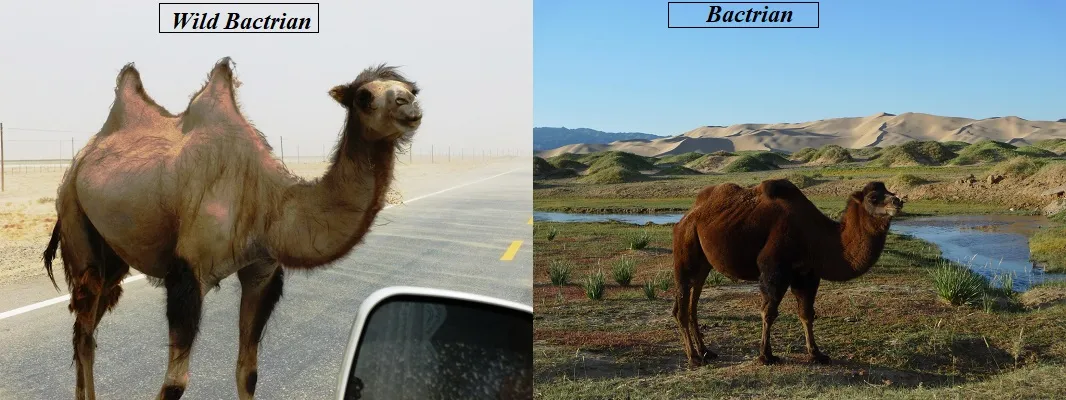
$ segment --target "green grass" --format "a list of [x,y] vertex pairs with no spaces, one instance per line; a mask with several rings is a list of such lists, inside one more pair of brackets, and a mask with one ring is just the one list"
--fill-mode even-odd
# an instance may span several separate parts
[[612,270],[612,279],[621,286],[629,286],[635,273],[636,267],[635,261],[631,258],[624,257],[614,262]]
[[549,268],[550,279],[552,284],[558,286],[569,284],[570,280],[570,275],[573,268],[572,263],[566,260],[553,260]]
[[1040,140],[1033,143],[1032,146],[1033,147],[1039,148],[1050,151],[1060,155],[1066,153],[1066,139],[1060,138],[1053,139]]
[[672,165],[657,172],[656,175],[666,175],[670,176],[687,175],[697,175],[701,174],[701,172],[679,165]]
[[601,153],[594,153],[587,158],[580,159],[579,161],[583,161],[588,163],[589,167],[587,171],[590,175],[599,171],[608,169],[621,168],[635,171],[653,169],[654,165],[646,158],[631,153],[616,151]]
[[930,181],[922,177],[910,174],[901,174],[894,177],[887,182],[891,186],[898,186],[904,188],[912,188],[921,185],[929,183]]
[[994,166],[989,173],[1001,175],[1009,178],[1020,179],[1026,178],[1034,174],[1047,164],[1047,161],[1027,156],[1018,156],[1002,162]]
[[592,300],[602,300],[605,290],[606,284],[604,275],[601,270],[591,274],[586,277],[583,283],[583,287],[586,297]]
[[641,250],[648,246],[651,240],[649,235],[646,230],[641,232],[632,234],[627,238],[628,245],[628,249],[633,250]]
[[1029,239],[1029,245],[1032,260],[1037,262],[1043,264],[1047,272],[1066,272],[1066,225],[1059,224],[1039,230]]
[[646,281],[642,286],[642,290],[645,297],[649,300],[655,300],[657,297],[657,287],[654,281]]
[[942,259],[931,272],[931,280],[936,291],[939,296],[954,306],[967,305],[978,305],[985,293],[989,291],[989,284],[988,280],[965,266]]
[[814,176],[800,172],[790,172],[786,174],[774,176],[774,178],[781,179],[787,179],[799,188],[803,189],[817,184],[821,182]]

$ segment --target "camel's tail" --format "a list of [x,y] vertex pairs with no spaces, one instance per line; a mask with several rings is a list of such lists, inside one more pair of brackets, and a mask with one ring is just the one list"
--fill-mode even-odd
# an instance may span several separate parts
[[47,273],[57,291],[60,290],[54,278],[53,269],[53,262],[56,257],[57,250],[60,243],[60,223],[58,219],[55,225],[50,239],[48,245],[43,254],[43,259]]

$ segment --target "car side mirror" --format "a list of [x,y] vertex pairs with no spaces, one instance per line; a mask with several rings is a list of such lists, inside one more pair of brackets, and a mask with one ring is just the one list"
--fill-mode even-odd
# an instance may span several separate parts
[[412,287],[387,287],[374,292],[362,303],[351,332],[338,384],[338,399],[532,399],[533,375],[532,332],[533,311],[531,306],[490,297],[447,290]]

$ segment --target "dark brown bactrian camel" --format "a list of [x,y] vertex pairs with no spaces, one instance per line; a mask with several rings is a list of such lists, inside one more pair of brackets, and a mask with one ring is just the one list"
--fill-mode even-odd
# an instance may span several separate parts
[[166,286],[170,349],[166,375],[158,399],[179,399],[187,386],[190,352],[199,328],[204,294],[226,277],[236,273],[242,288],[239,318],[239,349],[236,376],[239,399],[253,398],[257,379],[257,352],[263,330],[283,289],[283,267],[305,269],[327,265],[342,257],[362,241],[383,204],[392,176],[396,152],[420,125],[422,112],[415,97],[420,89],[392,67],[382,65],[366,69],[351,83],[334,87],[328,94],[348,110],[346,120],[326,174],[310,182],[292,175],[274,155],[266,140],[241,114],[235,97],[238,84],[229,57],[217,62],[203,88],[192,96],[186,111],[175,116],[157,104],[145,93],[138,71],[129,63],[118,73],[115,100],[104,126],[82,149],[60,185],[56,202],[58,219],[43,258],[50,277],[58,246],[71,296],[70,310],[75,316],[73,340],[77,377],[76,398],[93,400],[94,333],[102,315],[116,305],[122,291],[119,283],[132,267]]
[[840,222],[827,218],[793,183],[783,180],[766,180],[752,189],[729,183],[704,188],[698,195],[694,205],[674,227],[673,244],[675,280],[678,289],[673,310],[689,365],[696,367],[718,356],[706,348],[697,319],[697,307],[702,288],[712,268],[733,280],[758,281],[762,299],[762,338],[758,362],[771,365],[779,360],[771,351],[769,333],[786,290],[790,287],[797,301],[799,318],[803,324],[808,354],[811,362],[829,363],[830,359],[819,351],[813,335],[814,303],[820,280],[845,281],[861,276],[876,262],[883,249],[891,219],[902,207],[903,202],[887,189],[882,182],[872,182],[850,196]]

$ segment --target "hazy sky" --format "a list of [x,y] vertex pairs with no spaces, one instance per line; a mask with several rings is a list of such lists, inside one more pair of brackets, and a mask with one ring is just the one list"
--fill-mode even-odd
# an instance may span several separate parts
[[[230,55],[236,63],[238,77],[243,83],[238,93],[245,116],[267,135],[277,152],[280,136],[284,136],[286,156],[294,156],[298,145],[302,155],[317,155],[334,143],[344,118],[344,110],[326,94],[332,86],[351,81],[364,67],[383,62],[401,66],[401,71],[419,83],[425,118],[414,143],[416,153],[428,152],[432,144],[439,153],[445,148],[514,149],[531,152],[532,96],[532,0],[370,1],[321,0],[319,34],[158,34],[157,1],[5,1],[0,10],[0,120],[4,125],[8,159],[70,157],[70,140],[74,136],[77,148],[102,126],[114,96],[115,75],[125,63],[135,62],[149,95],[173,113],[182,112],[193,92],[199,89],[216,60]],[[27,131],[18,128],[70,131],[75,133]]]
[[1066,24],[1062,23],[1066,2],[1045,1],[989,2],[957,1],[821,1],[821,29],[667,29],[667,1],[647,0],[641,2],[536,0],[534,16],[534,126],[586,127],[609,131],[637,131],[670,136],[704,125],[748,123],[800,122],[835,117],[864,116],[880,112],[901,113],[909,111],[974,118],[1014,115],[1033,120],[1055,120],[1066,117]]

